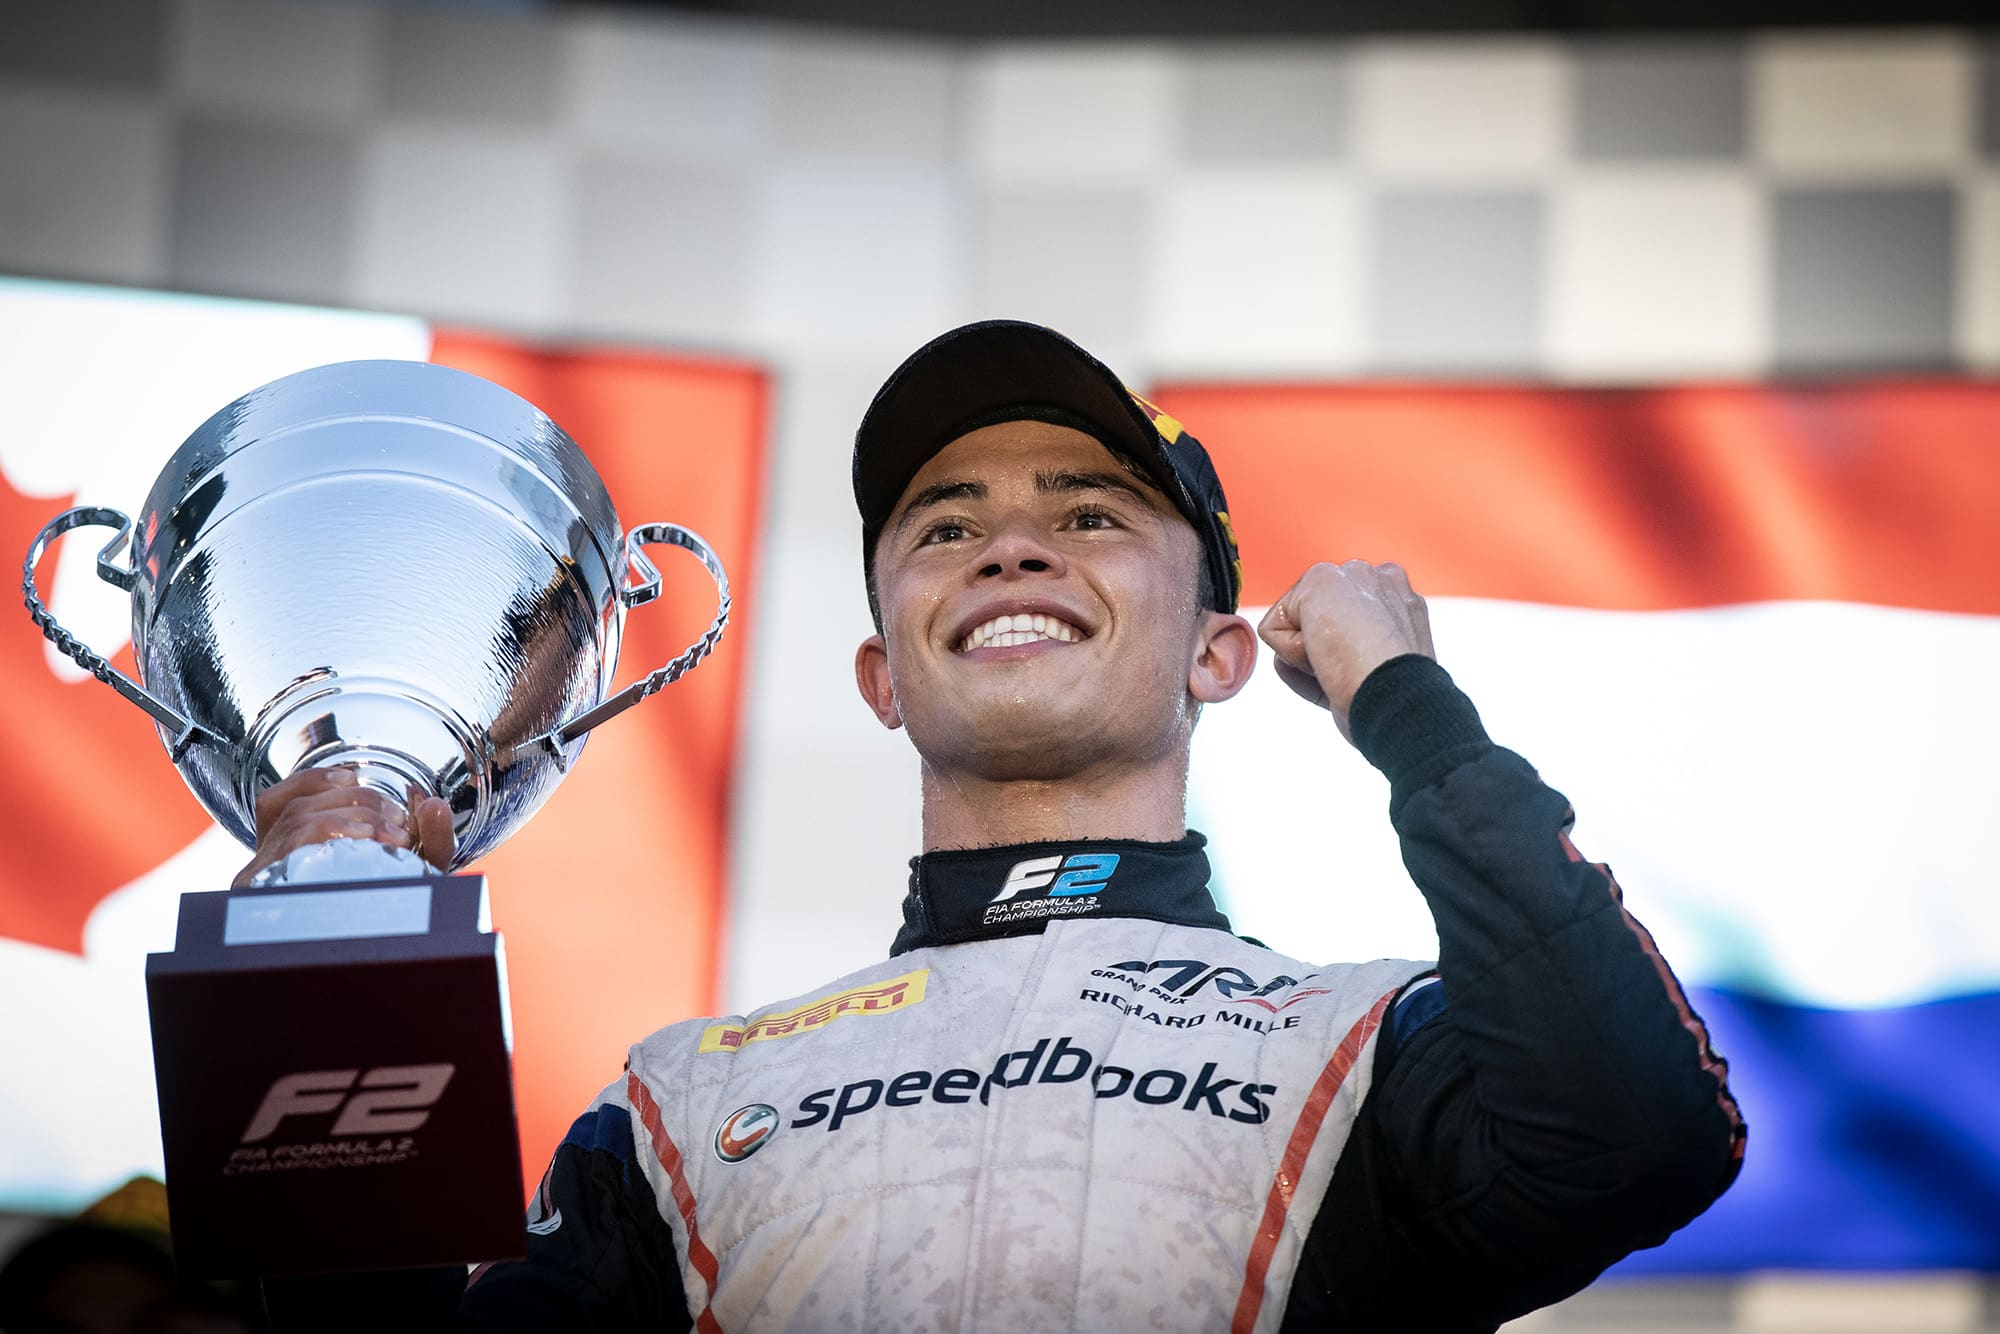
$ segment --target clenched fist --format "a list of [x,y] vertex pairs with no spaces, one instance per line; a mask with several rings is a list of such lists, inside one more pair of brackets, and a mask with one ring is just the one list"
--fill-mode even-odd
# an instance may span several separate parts
[[1348,715],[1360,685],[1375,668],[1395,657],[1413,653],[1435,658],[1426,602],[1412,588],[1401,566],[1353,560],[1337,565],[1322,562],[1309,568],[1273,605],[1258,627],[1259,635],[1274,652],[1277,674],[1299,695],[1330,710],[1343,736],[1352,741]]
[[235,879],[233,888],[245,887],[262,868],[277,863],[297,849],[342,838],[363,838],[394,847],[413,848],[440,871],[448,867],[456,847],[450,807],[444,800],[412,793],[409,807],[361,783],[352,768],[332,767],[303,769],[260,793],[256,803],[258,845],[252,858]]

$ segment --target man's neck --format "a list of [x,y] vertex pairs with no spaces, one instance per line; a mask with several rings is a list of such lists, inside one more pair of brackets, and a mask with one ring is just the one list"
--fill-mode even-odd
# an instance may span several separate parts
[[1178,840],[1185,832],[1185,755],[1178,755],[1158,763],[1111,771],[1093,771],[1059,778],[998,781],[959,771],[941,771],[926,763],[923,769],[923,847],[925,851],[992,847],[1020,843],[1112,838],[1164,842]]

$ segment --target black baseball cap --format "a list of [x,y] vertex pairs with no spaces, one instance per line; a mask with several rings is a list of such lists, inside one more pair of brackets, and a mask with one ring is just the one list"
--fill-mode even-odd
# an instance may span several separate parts
[[875,546],[900,497],[923,465],[955,439],[980,427],[1010,420],[1047,420],[1081,429],[1136,465],[1173,503],[1201,539],[1217,611],[1235,612],[1241,591],[1241,562],[1222,487],[1207,451],[1177,421],[1125,386],[1108,367],[1062,334],[1039,324],[993,319],[965,325],[938,336],[906,359],[879,389],[855,434],[853,485],[863,525],[864,569],[871,573]]

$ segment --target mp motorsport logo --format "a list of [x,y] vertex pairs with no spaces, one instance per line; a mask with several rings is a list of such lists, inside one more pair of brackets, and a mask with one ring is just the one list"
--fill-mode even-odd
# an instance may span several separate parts
[[725,1163],[739,1163],[751,1156],[775,1133],[781,1122],[777,1109],[770,1104],[756,1103],[739,1108],[723,1120],[715,1136],[714,1147],[718,1159]]
[[[1095,891],[1105,887],[1119,864],[1119,854],[1069,854],[1027,859],[1015,864],[983,914],[984,925],[1091,913],[1099,905]],[[1021,895],[1036,896],[1022,900]]]

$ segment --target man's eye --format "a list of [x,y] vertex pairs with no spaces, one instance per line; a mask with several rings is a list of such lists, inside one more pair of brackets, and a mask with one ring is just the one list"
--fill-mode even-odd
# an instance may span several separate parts
[[966,535],[964,524],[951,521],[944,521],[931,526],[925,531],[920,540],[920,544],[930,544],[936,542],[947,542],[960,540]]
[[1108,529],[1116,526],[1115,521],[1110,514],[1102,510],[1086,508],[1073,512],[1071,519],[1073,526],[1086,530],[1095,530]]

